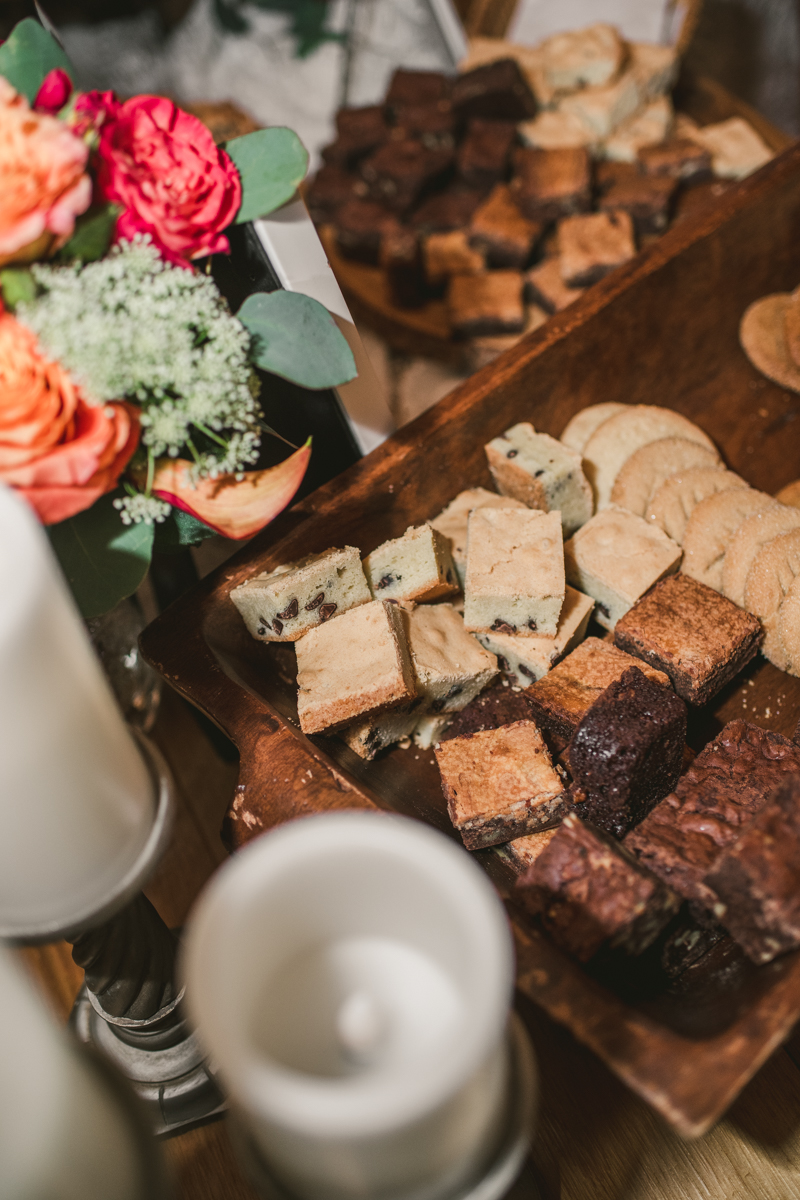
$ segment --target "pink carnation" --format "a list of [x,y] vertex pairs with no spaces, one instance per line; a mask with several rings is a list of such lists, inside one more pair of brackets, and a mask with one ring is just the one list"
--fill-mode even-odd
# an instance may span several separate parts
[[164,258],[179,265],[188,266],[190,260],[213,253],[228,252],[229,244],[222,231],[233,222],[241,205],[241,182],[231,158],[215,144],[207,127],[164,97],[139,96],[106,111],[98,151],[98,186],[103,199],[123,206],[116,228],[116,239],[131,239],[136,233],[148,233]]
[[72,236],[76,217],[88,209],[92,193],[91,181],[85,170],[88,154],[88,147],[60,121],[49,115],[32,111],[26,99],[0,78],[0,266],[13,262],[26,262],[52,254]]

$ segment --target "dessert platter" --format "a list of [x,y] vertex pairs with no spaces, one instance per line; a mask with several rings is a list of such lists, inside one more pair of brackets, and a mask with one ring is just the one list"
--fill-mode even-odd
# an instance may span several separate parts
[[306,189],[306,198],[335,271],[357,318],[365,319],[397,349],[483,364],[540,324],[699,206],[716,201],[735,180],[747,177],[790,140],[712,82],[678,79],[679,59],[675,47],[625,41],[613,26],[600,23],[550,37],[535,47],[492,38],[475,37],[455,79],[436,72],[396,70],[380,105],[339,109],[336,140],[322,150],[323,164]]
[[[295,506],[154,622],[143,635],[142,650],[173,686],[210,716],[240,748],[240,778],[224,827],[232,850],[279,822],[328,808],[379,808],[421,818],[462,841],[484,864],[508,903],[517,942],[519,988],[594,1050],[683,1134],[698,1135],[717,1119],[800,1016],[800,951],[796,950],[796,897],[764,886],[785,868],[765,847],[792,844],[800,685],[791,634],[799,509],[774,495],[800,477],[796,397],[753,368],[737,340],[742,313],[761,295],[792,291],[800,277],[800,149],[789,149],[703,211],[679,224],[354,467]],[[713,850],[697,829],[714,825]]]

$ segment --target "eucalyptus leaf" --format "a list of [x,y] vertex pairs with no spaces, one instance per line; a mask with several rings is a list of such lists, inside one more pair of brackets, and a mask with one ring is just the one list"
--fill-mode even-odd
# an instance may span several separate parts
[[285,127],[274,127],[252,132],[231,140],[225,146],[239,173],[242,186],[242,204],[236,219],[238,225],[268,214],[291,199],[306,173],[308,165],[308,153],[295,133]]
[[74,73],[72,65],[64,51],[52,36],[34,18],[26,17],[15,26],[7,40],[0,45],[0,74],[32,104],[47,74],[55,68],[63,68],[72,78]]
[[79,260],[85,263],[97,261],[104,256],[110,244],[118,214],[122,211],[120,207],[113,205],[108,205],[98,212],[77,221],[73,235],[60,251],[58,256],[60,260],[68,262]]
[[87,618],[103,614],[135,591],[146,575],[152,555],[154,532],[153,526],[144,524],[123,525],[119,511],[113,507],[113,499],[123,493],[117,492],[102,497],[89,508],[70,519],[47,527],[46,531],[83,616]]
[[175,553],[187,546],[197,545],[209,537],[216,536],[216,532],[193,515],[173,506],[168,517],[155,527],[154,551],[158,553]]
[[35,299],[37,292],[36,283],[30,270],[26,268],[15,268],[9,267],[0,270],[0,292],[2,292],[2,301],[6,308],[13,312],[19,304]]
[[245,300],[237,315],[253,337],[251,356],[257,366],[309,389],[316,390],[340,386],[356,377],[357,373],[355,362],[349,346],[327,309],[317,301],[300,293],[281,290],[270,293],[254,293]]

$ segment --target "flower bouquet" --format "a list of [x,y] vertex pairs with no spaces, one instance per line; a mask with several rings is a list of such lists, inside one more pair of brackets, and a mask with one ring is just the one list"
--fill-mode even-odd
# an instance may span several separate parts
[[16,489],[35,510],[48,532],[85,617],[105,612],[136,589],[146,572],[154,546],[192,545],[214,532],[238,539],[253,535],[288,504],[303,478],[311,452],[310,441],[268,470],[253,470],[266,427],[259,406],[259,370],[313,389],[337,387],[357,374],[351,352],[326,308],[306,295],[284,291],[254,293],[232,314],[210,275],[211,256],[229,252],[226,228],[266,215],[292,198],[307,169],[307,153],[293,132],[282,127],[259,130],[217,147],[205,125],[164,97],[141,95],[122,102],[113,93],[79,92],[73,86],[70,64],[58,43],[34,20],[24,19],[0,47],[0,481]]

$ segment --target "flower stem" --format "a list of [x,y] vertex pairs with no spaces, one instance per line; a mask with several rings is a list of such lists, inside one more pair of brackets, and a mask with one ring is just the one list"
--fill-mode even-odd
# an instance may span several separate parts
[[226,450],[228,449],[228,442],[197,420],[193,420],[192,424],[201,432]]
[[152,448],[148,448],[148,464],[145,494],[148,498],[151,495],[154,477],[155,465],[155,457],[153,453]]

